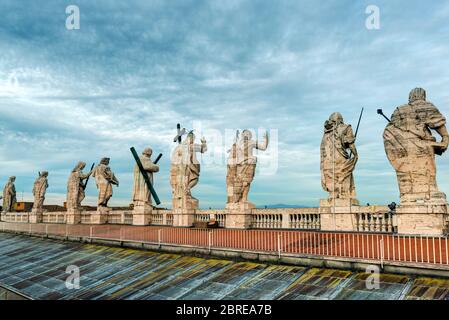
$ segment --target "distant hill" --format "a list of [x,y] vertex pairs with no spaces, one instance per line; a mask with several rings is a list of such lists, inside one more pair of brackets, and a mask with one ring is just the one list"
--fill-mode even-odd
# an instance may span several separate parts
[[308,206],[301,205],[297,205],[279,204],[271,204],[267,205],[259,206],[256,207],[261,209],[266,208],[271,209],[280,208],[308,208]]

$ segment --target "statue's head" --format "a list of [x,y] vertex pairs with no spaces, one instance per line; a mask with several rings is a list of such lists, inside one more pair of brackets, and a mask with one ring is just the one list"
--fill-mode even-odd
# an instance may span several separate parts
[[106,158],[102,158],[100,162],[100,164],[107,165],[109,165],[110,159],[111,158],[104,157]]
[[16,178],[15,176],[11,176],[9,179],[10,182],[15,182]]
[[48,177],[48,173],[49,175],[48,171],[42,171],[40,176],[43,177]]
[[149,157],[151,157],[151,156],[153,152],[151,148],[146,148],[142,153],[142,155]]
[[410,92],[409,97],[409,103],[413,103],[415,101],[426,101],[426,91],[422,88],[415,88]]
[[330,115],[329,120],[330,121],[334,123],[339,124],[343,123],[343,118],[341,114],[342,113],[336,112],[335,112]]
[[250,130],[244,129],[241,135],[241,136],[244,141],[248,141],[252,139],[252,134]]
[[190,131],[187,136],[186,142],[188,143],[186,144],[193,144],[195,140],[195,133],[194,135],[193,131]]
[[77,171],[82,170],[86,167],[86,163],[82,161],[78,162],[78,163],[72,172],[76,172]]

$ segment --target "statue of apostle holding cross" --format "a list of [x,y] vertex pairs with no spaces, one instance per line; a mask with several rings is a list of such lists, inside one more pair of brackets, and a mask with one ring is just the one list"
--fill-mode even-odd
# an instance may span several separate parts
[[178,126],[178,134],[174,141],[178,141],[178,145],[173,151],[171,159],[170,181],[173,192],[173,208],[184,209],[198,209],[198,200],[192,196],[191,189],[196,186],[199,180],[200,170],[200,164],[197,159],[196,154],[197,152],[204,153],[207,151],[207,144],[204,138],[201,139],[201,144],[195,143],[195,135],[192,131],[188,133],[186,139],[182,142],[182,136],[186,130],[180,130],[180,126]]

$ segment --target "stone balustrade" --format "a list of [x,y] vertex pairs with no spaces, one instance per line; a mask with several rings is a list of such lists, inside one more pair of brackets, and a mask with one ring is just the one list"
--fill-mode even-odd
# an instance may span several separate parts
[[253,222],[252,226],[253,228],[284,229],[320,230],[320,217],[318,208],[276,208],[274,209],[252,209]]
[[111,224],[124,224],[131,225],[132,223],[132,212],[130,211],[126,211],[116,210],[118,211],[113,211],[109,214],[108,219],[108,223]]
[[391,212],[383,210],[385,211],[370,212],[366,212],[362,211],[357,213],[357,219],[356,217],[357,225],[357,231],[368,232],[386,232],[390,233],[395,232],[395,228],[397,224],[394,216]]
[[[255,229],[286,229],[322,231],[327,230],[322,227],[323,212],[318,208],[286,208],[264,209],[257,208],[251,210],[251,221],[250,228]],[[387,207],[383,206],[351,206],[352,212],[344,213],[352,218],[353,224],[347,231],[397,233],[398,216],[391,213]],[[226,220],[233,218],[226,213],[226,210],[195,210],[193,217],[193,221],[198,222],[217,221],[220,227],[224,228],[226,224]],[[151,225],[160,226],[173,226],[174,222],[174,214],[172,210],[162,209],[154,209],[151,215]],[[128,210],[112,210],[107,215],[106,223],[110,224],[133,225],[133,212]],[[61,224],[68,223],[66,212],[43,212],[40,222],[50,224]],[[10,212],[1,214],[1,220],[5,222],[11,222],[26,223],[30,222],[30,212]],[[97,211],[82,211],[80,224],[96,224],[93,218]],[[445,225],[449,225],[449,216],[445,216]],[[337,231],[340,229],[336,228],[328,231]]]
[[62,224],[66,223],[66,213],[64,212],[45,212],[44,214],[43,212],[43,217],[42,222],[45,223],[49,223]]

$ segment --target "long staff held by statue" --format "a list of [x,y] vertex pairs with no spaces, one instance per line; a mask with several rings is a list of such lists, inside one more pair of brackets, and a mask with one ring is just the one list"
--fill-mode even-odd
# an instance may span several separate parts
[[[87,178],[83,186],[84,191],[86,188],[91,175],[91,173]],[[94,170],[95,163],[93,163],[91,167],[90,172],[92,173],[93,168]]]
[[389,122],[391,122],[391,120],[384,114],[382,109],[377,109],[377,114],[378,114],[382,116]]
[[139,157],[134,147],[131,147],[130,149],[133,156],[140,171],[140,172],[144,178],[145,182],[153,197],[157,205],[161,204],[161,202],[158,196],[151,183],[147,173],[144,169]]
[[[359,128],[363,114],[364,110],[364,108],[362,107],[360,115],[358,121],[355,134],[354,138],[356,139],[357,137]],[[350,153],[349,160],[352,156],[352,150]]]

